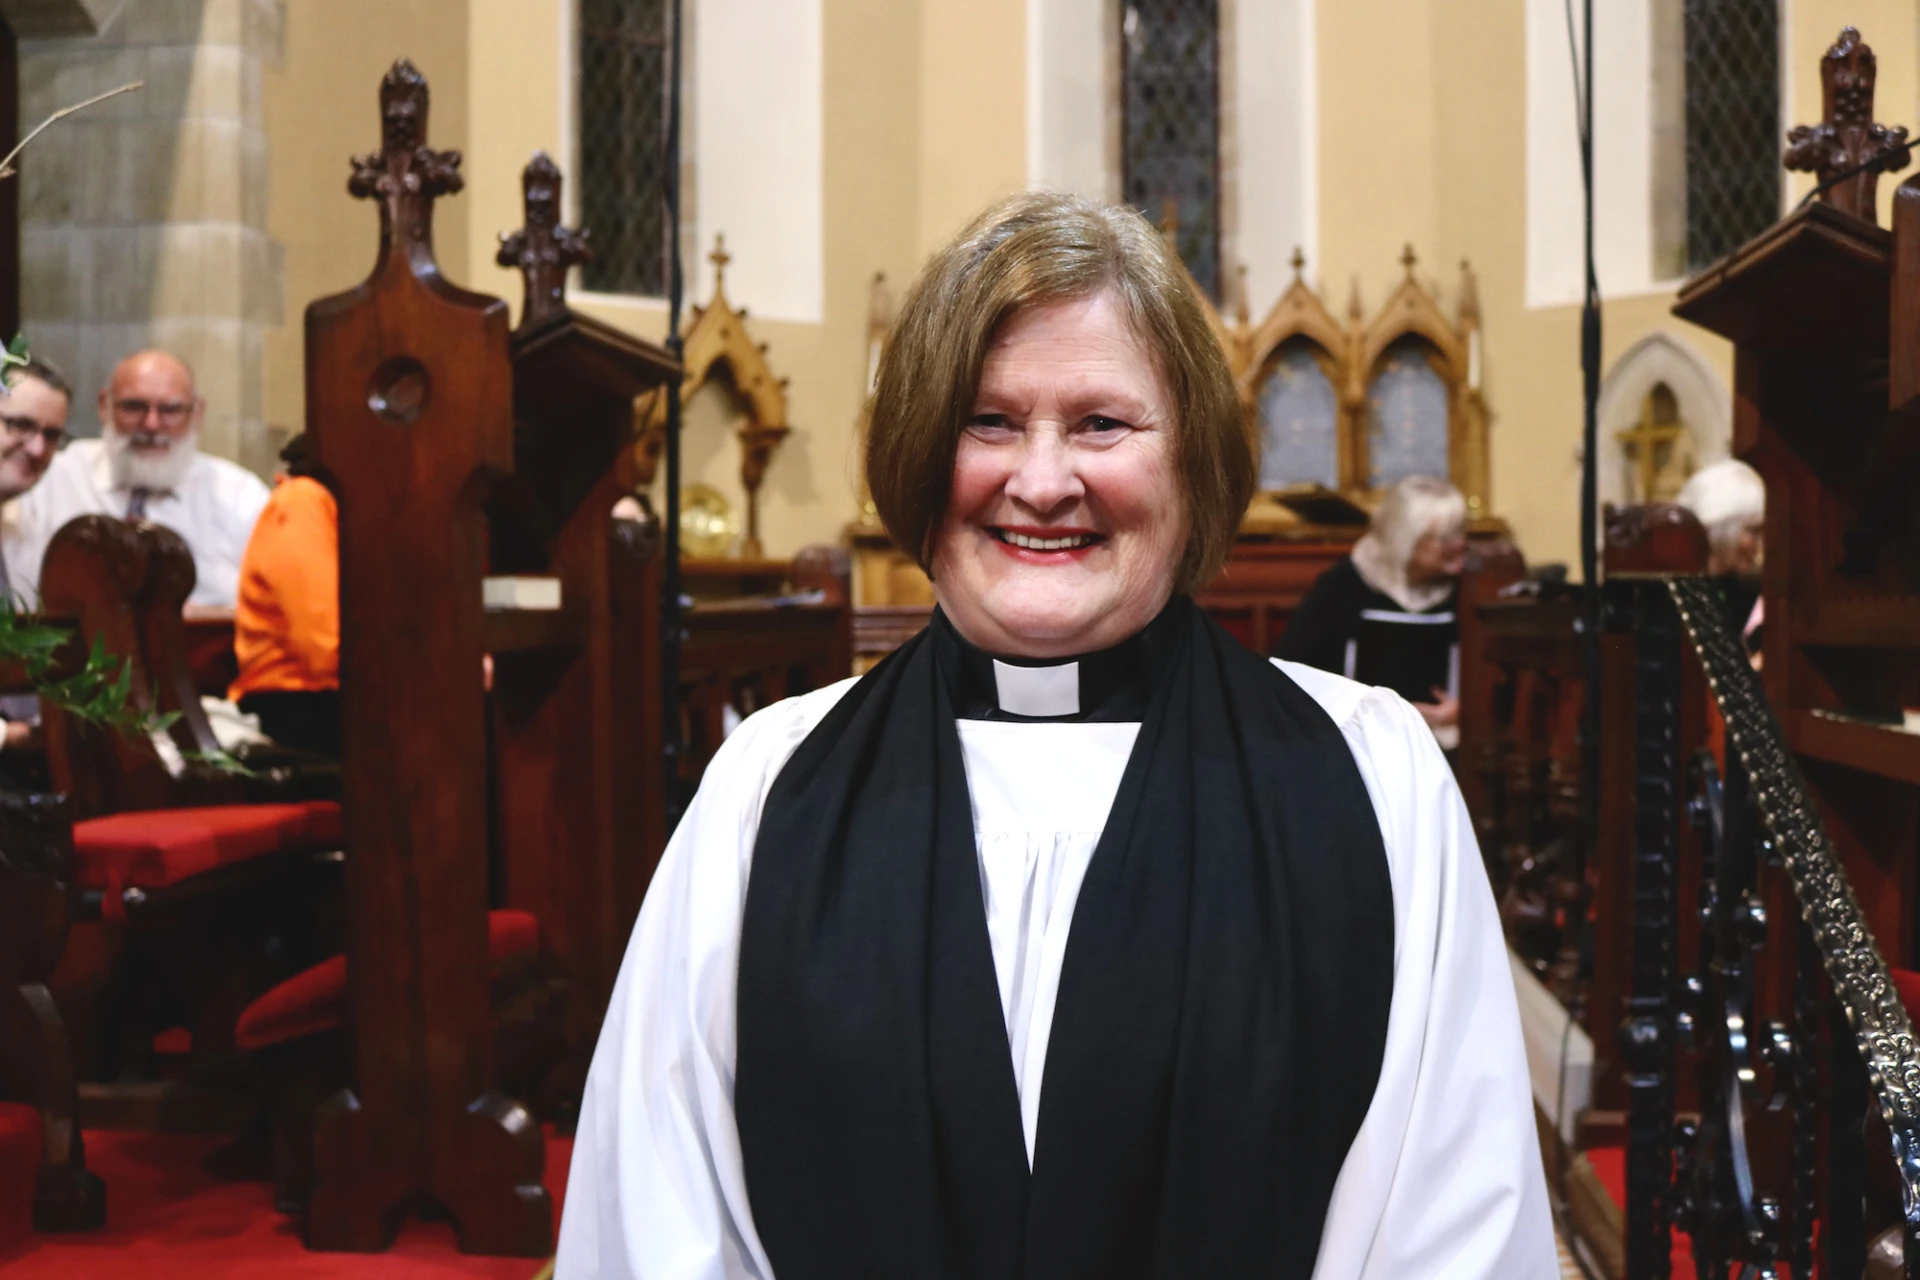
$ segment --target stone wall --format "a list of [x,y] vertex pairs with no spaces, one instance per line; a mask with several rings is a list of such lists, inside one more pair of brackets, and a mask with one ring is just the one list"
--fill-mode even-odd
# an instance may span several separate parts
[[[23,40],[20,45],[21,119],[29,128],[52,111],[135,79],[147,86],[60,122],[29,147],[22,162],[22,321],[34,348],[68,372],[82,400],[90,402],[122,355],[150,345],[176,352],[195,367],[207,407],[201,447],[267,473],[279,442],[263,420],[264,332],[282,321],[282,250],[267,232],[267,144],[262,103],[262,72],[282,56],[283,0],[136,0],[105,9],[95,35]],[[83,403],[71,424],[81,435],[98,432],[96,413]]]

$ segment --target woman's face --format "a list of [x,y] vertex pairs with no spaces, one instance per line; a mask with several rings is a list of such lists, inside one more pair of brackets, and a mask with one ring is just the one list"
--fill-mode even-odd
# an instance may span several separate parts
[[1416,542],[1407,566],[1406,577],[1409,583],[1416,585],[1432,584],[1458,577],[1464,569],[1467,541],[1464,529],[1453,527],[1427,533]]
[[1106,292],[1089,298],[1028,308],[1003,321],[986,356],[974,407],[958,443],[951,496],[933,548],[934,592],[941,606],[967,640],[993,653],[1034,658],[1063,657],[1109,647],[1140,631],[1167,602],[1188,526],[1176,473],[1172,402],[1153,355],[1131,330],[1121,300]]

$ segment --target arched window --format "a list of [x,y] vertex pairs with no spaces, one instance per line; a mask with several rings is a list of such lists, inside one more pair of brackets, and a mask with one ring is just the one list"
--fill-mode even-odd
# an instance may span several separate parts
[[1121,176],[1125,198],[1151,219],[1174,223],[1177,247],[1196,282],[1216,301],[1221,297],[1220,104],[1219,0],[1130,0],[1121,6],[1122,109]]
[[591,229],[593,257],[581,267],[581,285],[591,292],[646,296],[664,296],[667,283],[668,226],[665,193],[665,150],[670,51],[669,9],[666,0],[577,0],[576,46],[578,158],[570,177],[579,192],[579,224]]
[[1410,334],[1393,342],[1379,359],[1368,388],[1367,449],[1369,486],[1377,491],[1407,477],[1419,475],[1445,477],[1449,475],[1449,430],[1450,390],[1434,363],[1438,354],[1427,340]]
[[1337,392],[1324,366],[1325,355],[1310,339],[1299,337],[1288,340],[1274,355],[1258,392],[1257,405],[1263,447],[1260,486],[1264,490],[1274,490],[1297,484],[1314,483],[1334,490],[1340,486],[1339,407]]

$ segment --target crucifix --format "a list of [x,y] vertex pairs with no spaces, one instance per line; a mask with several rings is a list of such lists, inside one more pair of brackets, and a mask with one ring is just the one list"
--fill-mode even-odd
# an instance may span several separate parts
[[1634,499],[1640,502],[1672,502],[1692,471],[1691,433],[1685,424],[1662,412],[1658,387],[1646,397],[1640,419],[1634,427],[1618,432],[1615,437],[1634,467]]
[[499,266],[519,269],[524,279],[524,298],[519,327],[523,329],[564,308],[567,271],[591,258],[590,231],[560,225],[562,174],[546,151],[537,151],[522,173],[525,224],[521,230],[501,234],[496,260]]
[[1823,118],[1818,124],[1796,126],[1789,132],[1783,162],[1786,169],[1814,172],[1823,203],[1871,223],[1877,221],[1875,198],[1879,173],[1902,170],[1911,160],[1906,128],[1875,123],[1872,118],[1877,67],[1875,55],[1854,27],[1845,27],[1822,60]]

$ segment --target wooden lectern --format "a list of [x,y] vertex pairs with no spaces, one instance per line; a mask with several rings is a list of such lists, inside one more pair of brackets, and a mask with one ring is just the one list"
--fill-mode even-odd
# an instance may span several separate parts
[[1910,179],[1896,193],[1893,234],[1875,225],[1874,184],[1881,169],[1898,170],[1910,159],[1904,130],[1872,124],[1874,56],[1849,27],[1822,61],[1827,119],[1794,131],[1788,166],[1816,169],[1822,195],[1687,284],[1674,313],[1735,343],[1734,453],[1758,468],[1766,483],[1764,674],[1767,691],[1889,964],[1911,968],[1916,960],[1916,869],[1920,867],[1920,735],[1907,730],[1906,709],[1920,706],[1920,375],[1920,182]]
[[306,313],[307,421],[317,461],[335,488],[339,504],[343,797],[347,861],[348,1032],[352,1085],[324,1104],[316,1128],[316,1187],[306,1214],[306,1242],[317,1249],[376,1250],[389,1244],[405,1212],[425,1199],[446,1208],[464,1251],[541,1257],[552,1247],[552,1205],[543,1185],[540,1129],[525,1108],[492,1090],[487,919],[486,730],[482,683],[485,499],[492,480],[512,465],[512,378],[506,303],[449,285],[434,262],[431,234],[433,201],[462,186],[458,154],[427,147],[428,86],[404,59],[385,76],[380,91],[383,149],[354,160],[349,192],[378,204],[381,238],[373,274],[354,290],[312,303]]

